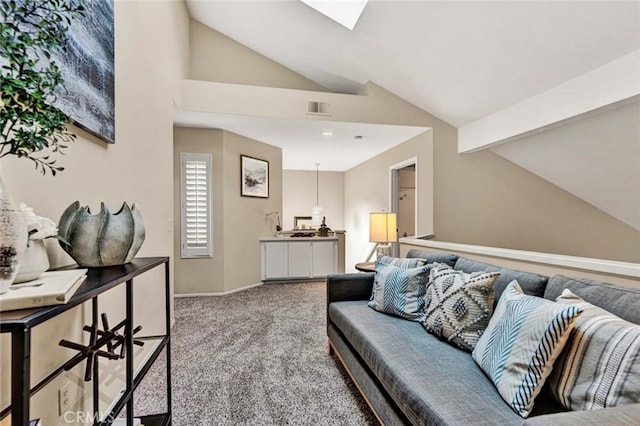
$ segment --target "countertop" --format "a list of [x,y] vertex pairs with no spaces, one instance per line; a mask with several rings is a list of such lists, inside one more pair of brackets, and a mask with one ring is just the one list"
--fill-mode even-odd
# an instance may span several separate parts
[[312,237],[278,237],[272,236],[274,237],[262,237],[258,240],[261,242],[294,242],[298,241],[302,242],[307,241],[337,241],[338,237],[335,236],[323,237],[316,236]]

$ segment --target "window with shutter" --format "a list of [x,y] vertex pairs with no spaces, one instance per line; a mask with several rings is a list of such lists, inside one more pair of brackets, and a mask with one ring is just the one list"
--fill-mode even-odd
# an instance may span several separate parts
[[181,153],[181,226],[182,230],[181,241],[181,258],[206,257],[211,257],[213,253],[212,240],[211,192],[211,168],[212,158],[211,154]]

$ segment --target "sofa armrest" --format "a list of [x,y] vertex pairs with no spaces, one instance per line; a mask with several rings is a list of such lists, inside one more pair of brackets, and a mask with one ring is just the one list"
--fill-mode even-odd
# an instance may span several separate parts
[[327,328],[331,322],[329,316],[329,305],[333,302],[346,301],[369,300],[371,296],[375,273],[352,273],[348,274],[331,274],[326,277],[326,291],[327,299],[326,310]]
[[617,426],[624,426],[637,423],[640,418],[640,404],[630,404],[621,406],[597,410],[581,411],[572,411],[531,417],[523,423],[528,426],[544,426],[548,425],[573,426],[598,425]]
[[333,302],[342,301],[369,300],[372,292],[375,273],[352,273],[348,274],[331,274],[326,277],[327,299],[327,305]]

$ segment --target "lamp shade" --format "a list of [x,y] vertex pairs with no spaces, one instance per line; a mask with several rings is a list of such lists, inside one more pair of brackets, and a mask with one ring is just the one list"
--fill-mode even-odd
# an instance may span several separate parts
[[384,243],[395,242],[397,241],[397,221],[395,213],[383,212],[374,212],[370,214],[370,242]]

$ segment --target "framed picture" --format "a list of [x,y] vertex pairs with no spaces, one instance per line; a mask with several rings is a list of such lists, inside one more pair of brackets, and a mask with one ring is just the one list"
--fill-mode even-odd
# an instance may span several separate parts
[[314,230],[315,226],[313,224],[312,217],[310,216],[294,216],[294,230],[306,229],[313,230]]
[[249,156],[241,155],[241,195],[249,197],[268,198],[269,196],[269,162],[265,160],[257,159]]

